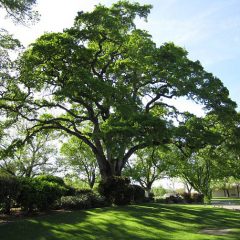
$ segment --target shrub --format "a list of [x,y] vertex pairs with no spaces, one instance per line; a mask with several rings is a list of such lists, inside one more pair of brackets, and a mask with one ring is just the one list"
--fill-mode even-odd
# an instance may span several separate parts
[[93,193],[93,190],[89,188],[80,188],[82,189],[72,187],[70,186],[66,186],[65,189],[66,187],[66,191],[65,196],[74,196],[84,194],[89,194]]
[[61,197],[60,204],[61,208],[66,209],[83,209],[90,208],[91,206],[91,201],[88,197],[87,195],[79,195],[75,196],[65,196]]
[[105,197],[100,195],[99,193],[95,192],[93,192],[91,196],[91,207],[93,208],[97,208],[109,206],[109,203],[107,202]]
[[175,195],[171,195],[165,199],[165,202],[168,203],[182,203],[183,202],[183,198],[178,194],[173,194]]
[[36,206],[35,206],[38,201],[38,196],[37,191],[35,187],[33,179],[29,178],[21,178],[19,179],[21,186],[21,190],[19,196],[17,200],[18,203],[23,209],[28,211],[32,211]]
[[166,199],[159,197],[154,197],[154,202],[159,203],[166,203]]
[[66,189],[58,184],[53,182],[41,181],[37,180],[36,182],[36,186],[38,198],[38,202],[36,204],[38,209],[42,210],[46,210],[50,208],[56,200],[65,194]]
[[90,208],[103,207],[108,206],[108,204],[105,200],[105,198],[97,193],[93,192],[87,192],[89,193],[84,193],[73,196],[63,196],[58,203],[60,208],[67,209],[86,209]]
[[107,180],[103,181],[100,182],[98,188],[99,193],[106,198],[106,200],[110,202],[111,203],[118,205],[125,205],[130,203],[131,199],[131,193],[130,182],[129,178],[125,177],[117,176],[112,176],[114,177],[109,177]]
[[154,195],[156,198],[163,197],[165,193],[166,194],[167,193],[167,189],[166,189],[162,187],[155,187],[151,189],[153,190],[151,191],[155,194]]
[[10,214],[10,211],[13,203],[16,201],[18,196],[20,192],[20,184],[17,177],[4,175],[2,176],[0,176],[0,207],[1,207],[3,212],[7,214]]
[[185,192],[182,194],[180,195],[182,196],[185,203],[192,203],[193,201],[193,199],[190,193]]
[[204,195],[199,193],[194,193],[192,196],[193,202],[196,203],[204,203]]
[[74,196],[76,193],[76,189],[74,187],[66,185],[65,189],[66,188],[65,196]]
[[81,189],[76,189],[75,191],[75,195],[90,194],[94,193],[93,192],[93,190],[88,188],[83,188]]
[[60,177],[51,175],[40,175],[35,178],[36,179],[37,179],[41,181],[43,181],[52,182],[57,184],[61,186],[65,186],[64,180]]
[[54,202],[66,193],[67,189],[63,186],[57,183],[63,183],[59,181],[52,181],[51,178],[39,177],[35,177],[37,178],[22,178],[21,181],[21,191],[18,200],[18,202],[22,208],[28,211],[32,211],[35,207],[36,208],[40,210],[47,210],[51,208]]
[[132,203],[133,202],[139,203],[144,201],[145,199],[145,191],[141,186],[137,185],[130,185],[131,199]]

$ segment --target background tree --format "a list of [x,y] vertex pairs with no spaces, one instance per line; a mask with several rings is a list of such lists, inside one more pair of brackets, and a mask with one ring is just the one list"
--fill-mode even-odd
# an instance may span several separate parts
[[[48,33],[39,38],[24,54],[21,59],[20,76],[18,80],[14,82],[16,90],[11,92],[11,99],[20,94],[22,100],[20,106],[11,108],[16,114],[11,117],[23,118],[35,124],[28,131],[26,139],[30,138],[37,132],[47,129],[52,129],[61,131],[78,138],[90,147],[97,160],[101,176],[104,181],[116,175],[120,175],[129,158],[138,150],[148,147],[169,143],[173,133],[172,119],[181,115],[174,106],[165,102],[169,99],[176,99],[184,97],[204,105],[206,111],[214,113],[221,119],[226,120],[226,115],[234,114],[235,103],[229,99],[227,90],[220,80],[205,71],[198,61],[194,62],[188,59],[185,50],[170,43],[157,47],[147,32],[136,28],[134,21],[136,17],[146,18],[152,6],[120,1],[109,8],[101,5],[97,6],[94,11],[85,13],[81,12],[76,16],[74,27],[66,30],[62,33]],[[2,100],[9,102],[4,96]]]
[[[20,107],[21,103],[20,103],[24,98],[25,95],[21,94],[21,91],[15,83],[17,76],[18,71],[17,70],[18,66],[16,60],[17,56],[22,52],[23,48],[20,42],[11,35],[4,27],[5,26],[0,26],[0,112],[0,118],[1,122],[0,127],[0,138],[3,138],[6,133],[7,135],[10,131],[9,128],[15,123],[17,119],[13,119],[17,116],[14,113],[15,108]],[[12,18],[16,23],[25,24],[29,21],[31,23],[38,19],[38,15],[36,11],[32,10],[36,2],[35,0],[0,0],[0,10],[4,9],[8,17]]]
[[32,21],[37,19],[38,15],[39,14],[35,11],[33,11],[33,8],[37,1],[35,0],[0,0],[0,8],[2,8],[6,11],[8,16],[12,18],[15,22],[19,22],[23,23],[27,20],[28,20]]
[[167,170],[167,165],[165,160],[164,157],[164,151],[158,151],[160,150],[155,147],[156,148],[148,148],[141,150],[139,150],[131,161],[128,162],[124,171],[124,175],[128,176],[129,177],[134,181],[140,184],[145,191],[148,198],[151,191],[152,186],[154,182],[163,178],[166,168]]
[[93,188],[94,185],[98,176],[97,162],[95,157],[93,153],[90,148],[86,144],[75,137],[71,137],[68,142],[62,144],[61,150],[61,154],[63,157],[61,161],[60,165],[65,166],[66,169],[68,173],[70,172],[77,173],[78,177],[82,180],[87,183],[90,188]]
[[225,178],[215,180],[212,184],[212,188],[216,190],[222,190],[224,194],[225,197],[230,197],[230,192],[229,190],[234,186],[235,186],[236,181],[237,180],[231,177],[223,177]]
[[234,170],[239,163],[233,155],[233,153],[230,149],[230,145],[232,148],[235,144],[233,141],[234,137],[233,132],[236,130],[237,124],[236,125],[237,115],[224,124],[214,115],[211,114],[201,118],[191,116],[177,129],[178,133],[178,138],[175,139],[172,155],[170,162],[175,162],[170,170],[173,174],[179,176],[186,181],[196,190],[205,195],[205,202],[210,202],[212,195],[212,183],[215,181],[233,176]]
[[27,143],[15,151],[14,151],[12,155],[8,157],[0,159],[0,168],[2,171],[14,176],[33,177],[37,175],[46,174],[51,174],[55,172],[57,168],[55,160],[56,162],[57,149],[58,148],[54,147],[52,142],[53,138],[49,132],[45,134],[38,134]]

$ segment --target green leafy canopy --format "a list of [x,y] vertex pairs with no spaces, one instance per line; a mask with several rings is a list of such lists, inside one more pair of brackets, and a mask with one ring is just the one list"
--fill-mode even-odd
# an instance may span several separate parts
[[[176,99],[184,97],[204,105],[206,112],[214,114],[222,119],[226,116],[222,113],[227,112],[229,116],[234,114],[236,104],[228,97],[228,91],[219,79],[204,70],[198,61],[192,61],[188,59],[186,50],[176,46],[172,43],[166,43],[159,47],[153,42],[150,35],[145,31],[137,28],[134,22],[136,17],[147,18],[152,6],[120,1],[109,7],[99,5],[91,12],[79,12],[77,16],[73,27],[58,33],[47,33],[36,40],[20,59],[19,77],[15,82],[16,86],[21,85],[21,90],[24,97],[20,108],[14,109],[18,116],[35,124],[28,132],[28,136],[44,129],[56,129],[78,138],[90,147],[98,162],[102,176],[111,175],[120,175],[122,169],[131,155],[136,151],[145,147],[169,143],[174,134],[171,116],[180,115],[174,106],[167,103],[167,99]],[[46,117],[40,117],[44,113]]]

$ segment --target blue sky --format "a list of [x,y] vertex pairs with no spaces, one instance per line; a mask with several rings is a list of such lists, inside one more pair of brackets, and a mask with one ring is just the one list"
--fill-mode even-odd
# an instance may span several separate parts
[[203,0],[159,0],[151,1],[154,7],[149,18],[150,31],[155,41],[159,43],[171,41],[187,49],[190,58],[196,60],[200,60],[204,67],[222,80],[228,88],[230,92],[230,96],[240,105],[240,19],[240,0],[213,0],[209,1]]
[[[153,8],[149,16],[147,24],[142,21],[138,22],[138,27],[148,30],[152,35],[155,42],[159,45],[165,42],[171,41],[180,46],[184,47],[189,53],[189,58],[195,60],[200,60],[205,69],[211,72],[222,80],[225,86],[229,89],[231,98],[240,105],[240,4],[240,0],[144,0],[137,1],[143,3],[152,4]],[[1,20],[1,26],[3,26],[13,33],[26,45],[32,42],[38,36],[49,31],[59,31],[72,25],[76,12],[81,10],[88,11],[92,10],[94,6],[99,3],[109,5],[117,1],[109,0],[39,0],[37,8],[42,16],[40,22],[33,26],[25,27],[19,25],[15,26],[8,20]]]

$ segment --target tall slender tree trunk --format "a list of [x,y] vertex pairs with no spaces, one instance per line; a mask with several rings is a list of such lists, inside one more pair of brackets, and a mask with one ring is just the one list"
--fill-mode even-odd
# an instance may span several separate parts
[[236,189],[237,187],[237,195],[239,199],[240,196],[240,184],[237,184]]
[[224,197],[229,197],[230,196],[229,191],[229,190],[225,188],[223,189],[224,193]]
[[96,177],[94,172],[92,172],[92,175],[88,177],[88,183],[90,188],[92,189],[95,183],[95,181]]

